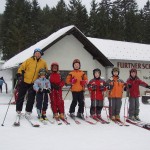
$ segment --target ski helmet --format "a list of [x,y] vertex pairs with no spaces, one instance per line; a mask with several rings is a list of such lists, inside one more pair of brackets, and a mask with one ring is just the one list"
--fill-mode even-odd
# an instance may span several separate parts
[[114,71],[115,73],[115,71],[118,72],[118,76],[120,72],[120,71],[118,67],[114,67],[112,70],[112,76]]
[[53,62],[51,65],[51,71],[54,65],[58,66],[57,67],[57,72],[59,69],[59,64],[57,62]]
[[47,73],[46,69],[42,68],[39,70],[39,76],[44,75],[45,75],[46,77]]
[[100,76],[101,74],[101,70],[98,68],[97,68],[93,70],[93,74],[95,77],[95,72],[99,72]]
[[43,53],[40,48],[36,48],[34,51],[34,55],[37,51],[38,52],[42,55],[43,55]]
[[81,66],[80,60],[79,59],[75,59],[73,62],[72,66],[73,66],[74,69],[74,65],[75,63],[79,63],[79,70]]

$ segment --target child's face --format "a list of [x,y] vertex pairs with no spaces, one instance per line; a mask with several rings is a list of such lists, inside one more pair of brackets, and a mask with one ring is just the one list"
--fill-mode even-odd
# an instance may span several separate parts
[[52,70],[52,71],[57,72],[58,70],[58,66],[57,65],[53,65]]
[[80,64],[78,63],[74,63],[74,69],[79,69],[80,68]]
[[45,75],[41,75],[40,78],[45,78]]
[[113,74],[114,76],[118,76],[118,71],[114,71]]
[[136,76],[136,72],[131,72],[131,76],[134,78]]
[[99,78],[100,77],[100,73],[96,71],[94,75],[95,75],[95,78]]

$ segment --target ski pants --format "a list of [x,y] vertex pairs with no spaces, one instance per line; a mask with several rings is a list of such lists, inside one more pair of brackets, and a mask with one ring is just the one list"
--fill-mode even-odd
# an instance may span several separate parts
[[110,117],[120,115],[120,110],[121,108],[122,102],[121,98],[109,98],[109,115]]
[[139,98],[135,98],[129,97],[129,117],[136,116],[140,115],[139,114]]
[[97,114],[95,115],[100,115],[103,107],[103,101],[101,100],[91,100],[90,114],[92,115]]
[[48,105],[48,94],[46,93],[37,93],[36,96],[36,108],[41,112],[39,113],[43,112],[46,113],[46,112]]
[[63,113],[64,115],[64,102],[62,96],[62,90],[60,89],[61,90],[57,90],[53,89],[50,94],[51,103],[51,107],[54,115],[56,113],[61,113],[59,114]]
[[74,113],[75,112],[75,108],[77,104],[78,101],[78,113],[82,113],[83,115],[84,111],[84,91],[79,91],[81,92],[72,92],[72,95],[73,99],[71,104],[70,107],[69,113]]
[[28,90],[27,100],[26,109],[27,112],[32,112],[33,107],[35,99],[36,92],[35,92],[33,88],[33,84],[28,84],[24,82],[22,82],[22,84],[20,86],[18,95],[18,99],[16,105],[16,111],[22,111],[23,106],[24,98]]

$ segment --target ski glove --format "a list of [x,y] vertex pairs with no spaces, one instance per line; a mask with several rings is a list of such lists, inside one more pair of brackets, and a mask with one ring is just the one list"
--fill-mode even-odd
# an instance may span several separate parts
[[150,89],[150,85],[147,85],[146,88]]
[[42,93],[43,91],[40,87],[39,90],[38,89],[37,93]]
[[71,84],[75,84],[77,81],[77,79],[73,78],[71,80]]
[[81,83],[79,84],[82,86],[84,86],[88,83],[84,80],[83,80],[79,82]]
[[133,86],[131,84],[127,84],[127,87],[130,88]]
[[43,89],[43,93],[50,93],[50,89]]
[[97,85],[92,85],[91,87],[93,91],[96,91],[97,87]]
[[57,90],[59,90],[60,89],[59,85],[53,84],[55,83],[51,83],[51,88]]
[[105,87],[101,85],[100,88],[99,86],[100,91],[104,91]]
[[113,85],[109,84],[108,83],[107,88],[108,90],[112,90],[113,89]]

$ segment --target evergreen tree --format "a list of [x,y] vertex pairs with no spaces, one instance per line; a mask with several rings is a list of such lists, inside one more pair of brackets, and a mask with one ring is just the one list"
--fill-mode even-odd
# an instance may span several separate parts
[[47,4],[43,9],[42,14],[42,21],[44,32],[43,30],[43,35],[46,37],[53,33],[54,29],[52,28],[54,28],[53,23],[53,21],[55,17],[52,12],[52,11]]
[[98,2],[97,4],[95,0],[92,0],[91,5],[91,7],[89,19],[89,36],[92,37],[96,37],[94,38],[98,37],[98,31],[97,33],[98,23],[98,14],[97,16],[98,12],[97,7],[98,9]]
[[89,25],[88,22],[88,16],[87,11],[84,5],[83,6],[80,0],[70,0],[69,4],[68,13],[68,20],[69,24],[71,24],[75,25],[85,34],[89,33],[88,32]]
[[68,14],[67,11],[67,7],[64,1],[65,0],[61,0],[57,3],[56,7],[51,10],[52,17],[53,31],[55,31],[64,27],[68,25],[69,23],[67,22],[67,18]]
[[3,55],[3,59],[7,60],[24,49],[26,47],[25,40],[27,39],[26,36],[26,32],[28,29],[28,23],[30,20],[28,17],[30,13],[30,7],[31,7],[30,3],[24,0],[7,0],[6,3],[6,8],[4,12],[1,28],[2,49]]
[[[1,32],[1,25],[3,16],[4,15],[0,14],[0,34]],[[2,45],[1,34],[0,35],[0,55],[1,53],[1,49]]]
[[109,38],[110,36],[110,19],[111,5],[111,1],[109,0],[102,0],[100,4],[99,2],[98,12],[98,16],[97,20],[98,18],[97,29],[98,37],[103,38]]
[[143,26],[144,24],[143,30],[144,28],[143,33],[143,42],[149,44],[150,44],[150,1],[148,0],[146,4],[143,9]]
[[31,4],[32,5],[31,10],[31,15],[30,13],[31,18],[31,22],[29,23],[28,32],[29,37],[28,38],[29,46],[30,46],[36,43],[42,39],[44,38],[44,30],[43,26],[44,22],[42,22],[42,11],[37,1],[38,0],[33,0]]

